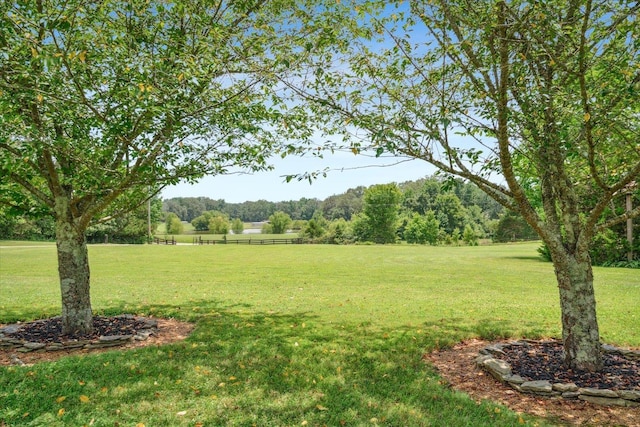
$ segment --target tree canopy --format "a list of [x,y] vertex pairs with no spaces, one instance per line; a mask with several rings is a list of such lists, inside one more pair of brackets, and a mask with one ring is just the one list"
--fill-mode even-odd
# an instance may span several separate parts
[[[308,58],[316,63],[315,72],[305,74],[306,87],[292,86],[294,96],[315,102],[311,113],[327,132],[345,134],[346,149],[423,159],[446,173],[468,179],[505,207],[520,213],[550,248],[559,286],[566,363],[575,369],[594,370],[602,368],[589,249],[597,232],[640,214],[640,207],[605,218],[603,213],[625,187],[640,175],[640,147],[637,139],[640,129],[640,38],[638,20],[640,5],[635,1],[603,2],[560,0],[554,2],[437,0],[394,4],[375,2],[359,5],[357,17],[340,32],[350,43],[335,48],[329,55]],[[332,143],[327,149],[339,149]]]
[[64,332],[91,330],[88,263],[85,235],[88,226],[137,207],[167,184],[243,169],[254,170],[268,167],[266,160],[288,138],[304,137],[309,133],[292,114],[283,114],[277,93],[275,76],[296,68],[299,53],[324,40],[326,20],[312,20],[309,10],[321,7],[318,3],[280,0],[243,2],[110,0],[98,2],[67,0],[63,1],[9,1],[0,7],[0,202],[24,211],[36,209],[55,217]]

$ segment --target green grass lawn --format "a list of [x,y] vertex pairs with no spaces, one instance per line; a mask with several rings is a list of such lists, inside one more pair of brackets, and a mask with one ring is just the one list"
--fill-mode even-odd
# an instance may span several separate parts
[[[448,389],[430,366],[421,360],[422,353],[471,337],[483,338],[556,336],[560,333],[557,289],[552,266],[537,259],[535,242],[526,244],[467,247],[285,245],[277,246],[156,246],[91,246],[92,301],[95,313],[108,315],[121,313],[173,317],[194,322],[197,328],[187,341],[173,345],[86,356],[79,355],[29,367],[0,367],[0,424],[11,425],[182,426],[206,425],[311,426],[500,426],[553,424],[553,420],[543,420],[522,416],[488,402],[478,405],[465,395]],[[60,312],[55,244],[0,244],[0,324],[51,316]],[[640,270],[594,268],[602,341],[621,346],[640,347]]]

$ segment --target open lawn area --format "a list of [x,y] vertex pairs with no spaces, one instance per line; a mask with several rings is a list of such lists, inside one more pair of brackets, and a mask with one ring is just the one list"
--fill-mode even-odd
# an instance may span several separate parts
[[[559,302],[553,267],[537,258],[537,243],[470,247],[282,245],[278,246],[98,245],[89,247],[93,307],[96,314],[109,315],[125,313],[185,320],[195,323],[195,330],[186,341],[171,345],[64,358],[27,367],[0,367],[0,426],[88,425],[101,426],[324,426],[478,426],[553,425],[555,421],[526,417],[490,403],[478,404],[464,394],[449,389],[421,355],[471,337],[488,339],[557,337],[560,333]],[[60,302],[55,245],[50,243],[0,242],[0,324],[58,315]],[[594,268],[601,340],[619,346],[640,348],[640,269]]]

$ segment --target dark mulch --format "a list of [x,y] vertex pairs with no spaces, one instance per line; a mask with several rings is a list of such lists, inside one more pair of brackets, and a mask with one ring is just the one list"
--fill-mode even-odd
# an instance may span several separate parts
[[93,340],[97,339],[101,336],[134,335],[146,325],[145,321],[129,316],[117,316],[113,317],[93,316],[93,332],[89,334],[71,333],[73,334],[62,335],[62,322],[60,317],[56,317],[23,324],[17,331],[6,335],[13,338],[25,340],[31,342],[44,343],[65,342],[79,340]]
[[640,361],[628,359],[622,355],[607,353],[603,354],[604,367],[602,371],[594,373],[567,369],[563,363],[563,351],[561,342],[551,341],[545,342],[528,343],[522,346],[507,346],[503,348],[504,354],[494,355],[511,364],[513,374],[519,375],[524,379],[529,381],[540,380],[547,380],[553,383],[574,383],[580,387],[587,387],[620,390],[640,389]]

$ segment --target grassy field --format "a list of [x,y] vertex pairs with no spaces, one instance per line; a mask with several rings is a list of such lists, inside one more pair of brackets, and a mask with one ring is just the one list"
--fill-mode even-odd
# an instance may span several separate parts
[[[284,245],[280,246],[90,246],[93,308],[99,314],[131,313],[178,318],[196,323],[195,331],[186,342],[168,346],[89,356],[75,356],[36,366],[0,368],[0,425],[193,426],[198,425],[327,426],[492,426],[553,424],[553,420],[530,419],[488,402],[478,405],[466,396],[448,389],[430,366],[420,360],[423,353],[473,336],[483,338],[556,336],[560,333],[557,291],[552,266],[537,259],[536,243],[469,247]],[[0,324],[50,316],[60,312],[55,245],[0,242]],[[602,341],[622,346],[640,347],[640,270],[594,268]]]

